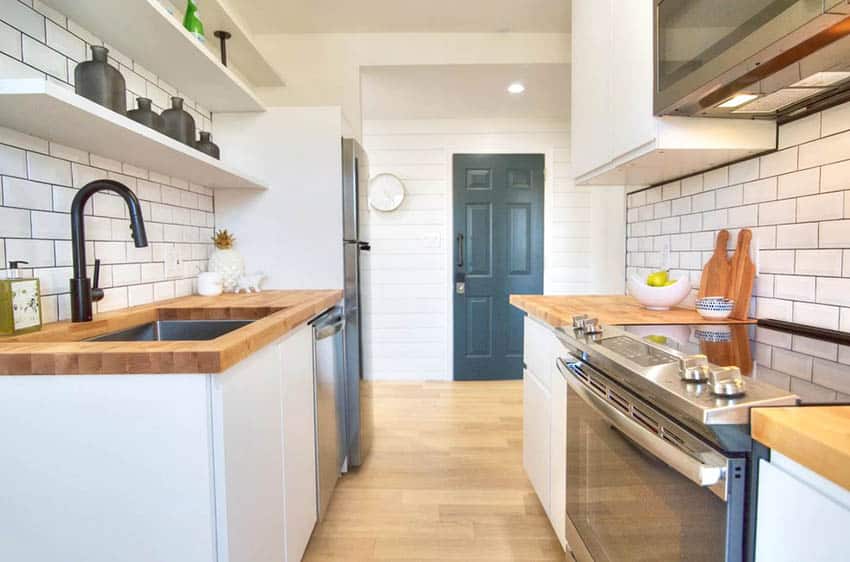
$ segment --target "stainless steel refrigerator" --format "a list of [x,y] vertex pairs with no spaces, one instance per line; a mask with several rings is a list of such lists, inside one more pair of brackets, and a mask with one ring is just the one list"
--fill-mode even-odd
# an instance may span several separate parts
[[344,290],[343,311],[345,320],[344,329],[344,369],[346,384],[346,427],[347,457],[349,466],[360,466],[366,454],[371,433],[371,414],[368,399],[364,399],[362,390],[363,372],[362,368],[360,266],[361,253],[370,250],[369,243],[361,239],[359,216],[359,202],[361,194],[365,194],[369,176],[368,156],[355,139],[342,139],[342,148],[344,277]]

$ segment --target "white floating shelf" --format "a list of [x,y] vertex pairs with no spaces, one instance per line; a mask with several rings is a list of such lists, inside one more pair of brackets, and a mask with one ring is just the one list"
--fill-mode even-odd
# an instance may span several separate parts
[[[50,5],[75,21],[194,100],[213,112],[263,111],[264,107],[249,85],[228,68],[220,64],[219,55],[198,41],[156,0],[44,0]],[[242,26],[231,17],[229,11],[215,0],[205,0],[200,11],[209,44],[219,40],[212,36],[215,29],[225,29],[233,34],[232,43],[228,42],[228,59],[250,80],[259,85],[281,85],[282,81],[261,55]]]
[[224,163],[78,95],[70,89],[42,79],[18,79],[14,80],[0,80],[0,125],[18,131],[182,179],[211,188],[267,189],[260,181],[245,174]]

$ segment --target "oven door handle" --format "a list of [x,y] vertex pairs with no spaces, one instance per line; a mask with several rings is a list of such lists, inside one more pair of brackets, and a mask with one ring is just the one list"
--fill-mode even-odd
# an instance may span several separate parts
[[[706,464],[696,459],[660,438],[631,419],[588,389],[585,383],[578,377],[573,370],[587,366],[575,357],[568,356],[567,360],[557,359],[557,367],[565,379],[568,385],[581,399],[592,407],[624,436],[666,464],[691,481],[702,487],[713,487],[725,480],[727,469],[725,459],[718,455],[718,463]],[[726,501],[726,486],[719,486],[711,490],[722,499]]]

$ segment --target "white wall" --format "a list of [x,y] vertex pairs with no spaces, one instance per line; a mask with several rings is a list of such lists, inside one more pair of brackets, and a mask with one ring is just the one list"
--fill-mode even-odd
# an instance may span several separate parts
[[263,271],[268,275],[263,288],[343,288],[341,160],[342,115],[339,107],[273,107],[263,114],[216,114],[215,136],[230,148],[222,159],[252,170],[269,184],[268,191],[219,190],[216,202],[216,224],[233,232],[236,237],[236,246],[245,258],[247,271]]
[[570,177],[569,123],[553,120],[412,120],[408,121],[364,121],[364,145],[370,157],[370,175],[389,171],[404,179],[408,195],[400,209],[388,215],[370,211],[363,192],[361,203],[362,237],[372,242],[372,252],[363,259],[364,376],[373,379],[452,379],[451,194],[451,158],[453,153],[543,153],[546,159],[544,251],[544,291],[549,294],[623,293],[624,266],[625,208],[623,188],[575,187]]

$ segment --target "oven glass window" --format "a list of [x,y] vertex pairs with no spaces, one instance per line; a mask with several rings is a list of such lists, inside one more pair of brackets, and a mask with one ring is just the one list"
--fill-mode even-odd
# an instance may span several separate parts
[[567,450],[567,515],[595,562],[723,562],[725,553],[726,503],[707,489],[698,486],[632,443],[570,389],[568,393]]
[[[822,0],[738,0],[731,2],[720,2],[709,0],[657,0],[657,77],[659,90],[665,89],[714,59],[794,6],[808,17],[819,12],[822,7]],[[793,21],[802,15],[795,12]]]

